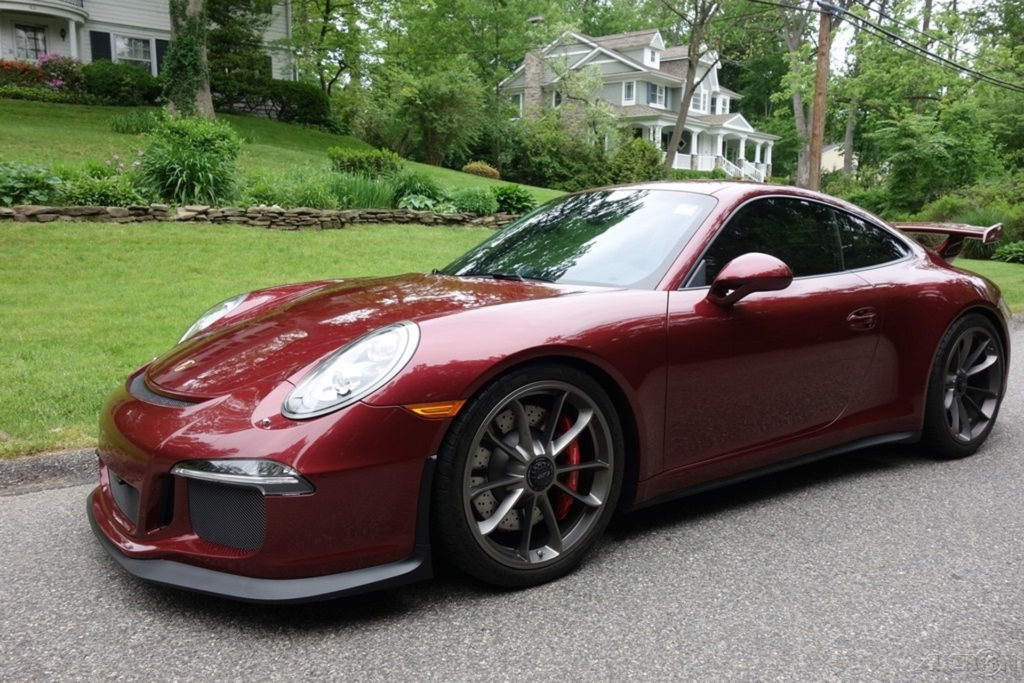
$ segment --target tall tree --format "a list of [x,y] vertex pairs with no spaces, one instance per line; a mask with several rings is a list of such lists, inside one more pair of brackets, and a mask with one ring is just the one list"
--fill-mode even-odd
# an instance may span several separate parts
[[164,62],[165,93],[170,111],[187,115],[198,115],[210,119],[215,117],[210,88],[206,49],[207,21],[203,0],[169,0],[169,11],[171,22],[171,40]]
[[258,91],[260,83],[272,77],[264,43],[264,34],[271,21],[274,0],[206,0],[206,11],[209,23],[208,34],[208,62],[210,73],[210,83],[218,109],[230,108],[246,95]]
[[315,80],[328,95],[332,94],[338,84],[357,83],[363,75],[362,67],[367,59],[373,59],[375,31],[380,23],[386,22],[393,9],[388,1],[372,2],[368,0],[292,0],[292,34],[285,42],[295,51],[300,74]]

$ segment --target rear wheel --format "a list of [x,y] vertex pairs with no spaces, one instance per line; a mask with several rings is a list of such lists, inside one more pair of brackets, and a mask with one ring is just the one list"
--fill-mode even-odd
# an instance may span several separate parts
[[1004,392],[1005,372],[1005,354],[1002,342],[993,324],[984,315],[970,314],[956,321],[946,333],[939,345],[929,382],[922,444],[928,454],[941,459],[961,458],[974,454],[985,440],[993,427]]
[[485,582],[508,587],[524,587],[555,579],[576,567],[606,527],[617,501],[623,470],[623,436],[613,405],[600,384],[581,371],[557,364],[519,369],[495,381],[466,406],[453,425],[439,454],[434,504],[436,530],[447,557],[462,570]]

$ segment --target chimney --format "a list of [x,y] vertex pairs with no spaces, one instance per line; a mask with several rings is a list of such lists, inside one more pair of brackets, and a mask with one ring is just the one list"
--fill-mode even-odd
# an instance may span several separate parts
[[542,85],[544,72],[544,62],[540,50],[534,50],[526,53],[524,60],[524,117],[537,117],[543,109]]

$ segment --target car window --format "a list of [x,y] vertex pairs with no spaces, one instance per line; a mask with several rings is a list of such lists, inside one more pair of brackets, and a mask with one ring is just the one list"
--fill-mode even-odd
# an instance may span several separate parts
[[485,276],[544,280],[553,282],[638,288],[654,288],[718,201],[707,195],[671,190],[637,189],[605,189],[559,198],[513,224],[468,252],[442,270],[444,274],[466,276]]
[[844,265],[846,269],[855,269],[879,265],[900,259],[906,255],[907,249],[897,238],[881,228],[851,214],[836,209],[835,214],[839,229]]
[[837,227],[828,208],[821,204],[801,199],[772,197],[753,201],[740,208],[729,220],[706,252],[686,285],[690,287],[706,286],[710,284],[724,265],[736,257],[749,252],[767,253],[780,259],[791,268],[795,277],[809,276],[837,272],[843,269]]

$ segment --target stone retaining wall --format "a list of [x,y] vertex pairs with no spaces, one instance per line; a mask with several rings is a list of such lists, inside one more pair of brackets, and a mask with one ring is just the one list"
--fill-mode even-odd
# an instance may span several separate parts
[[150,221],[208,223],[231,223],[278,230],[319,229],[339,229],[354,224],[405,223],[429,225],[455,225],[500,228],[514,221],[518,216],[502,213],[489,216],[477,216],[466,213],[451,214],[400,209],[322,210],[307,208],[284,209],[274,206],[216,208],[203,205],[191,205],[174,209],[164,204],[152,204],[147,206],[109,207],[83,206],[61,207],[22,205],[11,208],[0,207],[0,222],[9,221],[44,223],[58,220],[127,223],[136,223]]

